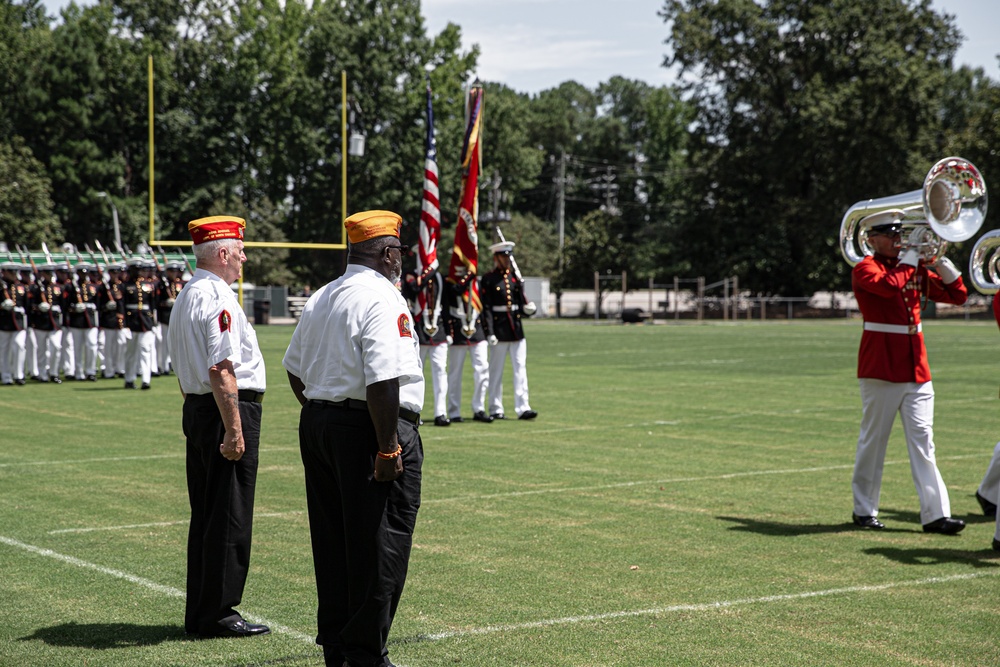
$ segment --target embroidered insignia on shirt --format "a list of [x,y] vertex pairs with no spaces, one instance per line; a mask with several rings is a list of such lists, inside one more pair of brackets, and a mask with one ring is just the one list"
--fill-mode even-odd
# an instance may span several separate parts
[[399,316],[398,321],[398,326],[401,337],[412,337],[410,320],[408,315],[404,313]]
[[225,332],[230,330],[231,324],[231,317],[227,310],[223,310],[220,314],[218,320],[220,332]]

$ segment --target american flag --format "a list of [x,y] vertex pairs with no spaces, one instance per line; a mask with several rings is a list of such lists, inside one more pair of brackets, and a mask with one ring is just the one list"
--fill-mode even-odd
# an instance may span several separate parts
[[[422,209],[418,233],[419,237],[416,259],[417,274],[422,276],[438,267],[437,248],[440,237],[440,212],[438,174],[436,159],[436,144],[433,120],[432,97],[431,87],[428,80],[427,89],[427,127]],[[419,318],[427,308],[427,290],[421,290],[418,294],[415,318]]]

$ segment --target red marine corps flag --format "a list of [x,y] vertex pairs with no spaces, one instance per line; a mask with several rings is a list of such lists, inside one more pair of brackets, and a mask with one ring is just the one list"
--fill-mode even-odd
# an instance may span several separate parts
[[[429,273],[438,268],[437,248],[440,237],[440,213],[438,171],[436,160],[436,145],[433,118],[431,86],[428,80],[427,89],[427,122],[426,155],[424,173],[422,209],[418,233],[419,237],[416,258],[416,273],[422,279]],[[436,331],[437,327],[437,316],[440,310],[440,294],[436,295],[436,303],[429,304],[434,313],[425,313],[428,309],[428,291],[422,288],[417,295],[415,319],[420,319],[423,315],[423,321]]]
[[483,87],[476,81],[470,90],[467,101],[467,125],[463,144],[462,157],[463,175],[461,197],[453,251],[447,280],[455,284],[464,283],[467,276],[471,276],[470,289],[463,295],[464,309],[463,331],[475,331],[475,321],[482,309],[476,276],[478,267],[478,238],[477,229],[478,207],[478,178],[481,167],[481,143],[483,100]]

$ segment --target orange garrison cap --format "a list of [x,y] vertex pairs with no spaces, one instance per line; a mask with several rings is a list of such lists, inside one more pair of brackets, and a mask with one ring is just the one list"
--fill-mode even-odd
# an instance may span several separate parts
[[205,242],[226,239],[243,239],[246,224],[244,219],[233,216],[212,216],[194,220],[188,223],[188,229],[192,237],[193,244],[197,245]]
[[401,223],[401,217],[394,212],[383,210],[373,210],[356,213],[345,219],[345,228],[351,243],[359,243],[371,239],[384,236],[392,236],[399,238]]

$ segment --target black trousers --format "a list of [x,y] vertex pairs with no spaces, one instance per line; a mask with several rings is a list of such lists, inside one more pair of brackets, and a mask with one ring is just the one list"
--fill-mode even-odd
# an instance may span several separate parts
[[185,630],[191,633],[210,632],[218,622],[238,615],[234,609],[241,601],[249,566],[262,408],[260,403],[239,401],[245,451],[240,461],[229,461],[218,451],[226,431],[213,395],[187,395],[183,408],[183,428],[187,441],[186,471],[191,513],[187,557],[187,586]]
[[305,479],[318,599],[318,644],[323,645],[327,666],[340,667],[345,659],[351,667],[383,667],[388,665],[386,642],[404,586],[420,497],[423,450],[417,426],[400,418],[397,435],[402,448],[404,474],[390,483],[374,482],[373,471],[378,446],[375,431],[368,412],[308,402],[301,411],[299,434]]

